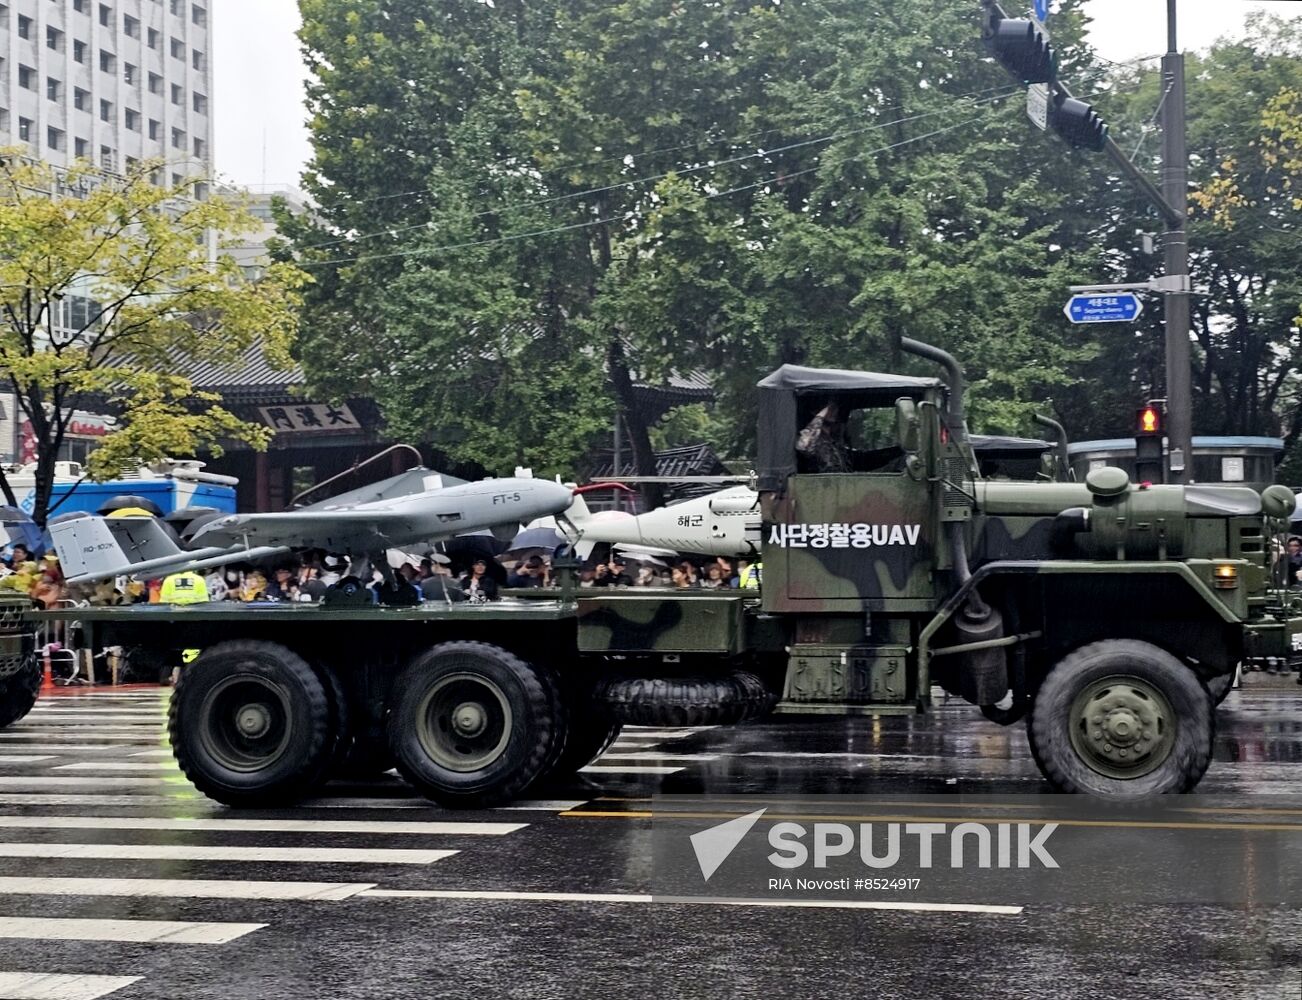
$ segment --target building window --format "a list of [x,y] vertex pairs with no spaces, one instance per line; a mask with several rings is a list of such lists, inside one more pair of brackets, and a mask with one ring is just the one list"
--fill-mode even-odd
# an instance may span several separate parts
[[47,26],[46,33],[46,40],[47,48],[56,51],[62,51],[63,47],[64,32],[52,26]]
[[170,0],[169,7],[171,14],[179,16],[183,16],[184,10],[184,0]]
[[74,40],[73,45],[73,57],[76,62],[84,64],[86,61],[86,42],[79,40]]
[[192,94],[193,110],[198,113],[206,115],[208,112],[208,101],[205,95],[195,92]]
[[193,5],[191,9],[192,20],[195,25],[202,27],[207,27],[207,13],[204,7],[197,5]]
[[152,94],[156,94],[161,95],[163,86],[163,76],[151,72],[148,76],[148,91]]
[[89,92],[80,88],[74,88],[74,107],[78,110],[86,111],[90,109],[90,100],[91,96]]
[[76,158],[83,159],[87,158],[89,145],[88,140],[81,138],[74,138],[74,150]]
[[171,144],[173,148],[184,149],[186,142],[186,135],[184,131],[173,127],[171,134]]
[[34,84],[35,70],[29,67],[20,64],[18,71],[18,78],[19,86],[25,89],[34,90]]
[[125,168],[127,172],[132,172],[137,166],[139,161],[135,157],[127,156],[125,159]]
[[20,116],[19,121],[18,134],[20,141],[26,142],[30,141],[31,128],[33,124],[31,120]]
[[130,63],[124,63],[124,80],[126,84],[133,86],[138,85],[138,68]]
[[113,104],[106,100],[101,99],[100,104],[100,118],[102,121],[109,122],[113,120]]
[[87,13],[88,5],[88,0],[73,0],[73,10],[79,13]]
[[32,18],[20,14],[17,19],[18,23],[18,34],[21,39],[29,39],[31,34]]
[[196,49],[192,51],[192,62],[193,68],[197,71],[204,71],[206,65],[205,54],[201,51]]
[[65,138],[65,134],[62,130],[52,127],[47,127],[47,144],[51,149],[58,150],[62,150],[66,147]]
[[114,169],[114,153],[112,147],[105,145],[100,145],[100,165],[102,170],[111,171]]
[[171,84],[171,102],[175,105],[182,105],[184,91],[182,86],[177,84]]
[[100,70],[107,73],[112,73],[116,71],[116,59],[115,55],[105,50],[100,50],[99,57]]
[[194,195],[195,199],[200,201],[207,200],[210,192],[209,185],[205,182],[197,182],[194,186]]
[[124,14],[123,25],[124,33],[129,37],[138,39],[140,36],[140,22],[137,18]]
[[129,130],[136,131],[140,131],[140,112],[129,108],[125,110],[125,127]]
[[199,159],[205,159],[207,155],[207,144],[205,140],[196,137],[193,141],[194,156]]
[[160,139],[161,133],[161,122],[151,119],[148,123],[148,138],[156,141]]
[[161,33],[156,29],[150,27],[147,31],[147,44],[150,49],[158,50],[161,38]]
[[182,174],[174,172],[171,175],[171,186],[174,188],[180,188],[184,179]]
[[156,187],[162,187],[164,183],[164,173],[161,168],[156,168],[151,171],[150,178],[151,184]]
[[99,21],[101,25],[108,27],[112,25],[112,9],[108,6],[104,4],[100,4],[98,9],[99,13]]
[[0,109],[0,131],[8,131],[9,125],[9,113],[7,109]]
[[47,96],[48,100],[57,101],[63,97],[62,82],[52,77],[47,77]]
[[170,53],[173,58],[184,60],[185,56],[185,46],[183,41],[173,36],[170,39]]

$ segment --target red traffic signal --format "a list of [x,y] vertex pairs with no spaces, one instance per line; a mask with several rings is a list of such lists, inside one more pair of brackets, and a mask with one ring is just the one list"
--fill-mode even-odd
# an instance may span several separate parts
[[1161,409],[1151,404],[1136,410],[1135,432],[1136,436],[1151,436],[1160,435],[1163,430]]

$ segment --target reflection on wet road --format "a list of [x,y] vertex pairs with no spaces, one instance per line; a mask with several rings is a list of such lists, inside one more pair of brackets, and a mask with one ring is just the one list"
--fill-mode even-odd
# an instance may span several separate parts
[[[0,997],[64,998],[487,997],[1122,996],[1141,989],[1162,997],[1299,996],[1302,920],[1293,908],[1159,907],[1120,884],[1110,905],[1058,905],[1001,898],[967,910],[668,905],[651,900],[648,803],[655,792],[807,796],[823,793],[1019,793],[1044,791],[1021,725],[999,729],[963,703],[938,701],[935,718],[809,719],[727,728],[629,728],[598,762],[571,780],[504,809],[453,813],[425,803],[392,774],[368,785],[331,784],[302,807],[232,811],[200,797],[176,770],[163,735],[167,690],[109,691],[44,698],[30,717],[0,736]],[[1302,796],[1302,688],[1234,691],[1221,709],[1214,762],[1199,791],[1251,808],[1280,795]],[[1302,825],[1302,814],[1277,819]]]

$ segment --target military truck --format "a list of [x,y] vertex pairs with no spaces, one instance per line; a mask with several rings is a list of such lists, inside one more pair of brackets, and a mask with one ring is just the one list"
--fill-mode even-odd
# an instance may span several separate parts
[[1215,725],[1214,707],[1239,663],[1254,657],[1302,657],[1302,619],[1273,579],[1272,533],[1294,509],[1288,490],[1132,485],[1120,469],[1094,469],[1083,483],[986,480],[980,474],[965,428],[963,377],[952,356],[907,339],[904,348],[939,365],[941,378],[784,366],[760,382],[758,481],[762,514],[762,591],[581,590],[565,571],[562,589],[483,605],[427,603],[416,607],[217,604],[80,609],[61,613],[97,630],[100,643],[150,647],[163,656],[198,647],[202,655],[181,669],[170,707],[170,740],[180,767],[204,794],[231,805],[283,804],[306,794],[331,774],[392,766],[428,797],[451,807],[499,804],[590,762],[610,744],[623,724],[738,724],[765,714],[874,716],[929,711],[934,683],[974,703],[997,725],[1027,721],[1032,755],[1055,788],[1117,799],[1191,790],[1209,765]]

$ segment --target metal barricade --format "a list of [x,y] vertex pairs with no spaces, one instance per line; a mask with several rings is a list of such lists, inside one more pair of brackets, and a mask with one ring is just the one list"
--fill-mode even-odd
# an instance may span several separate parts
[[[68,686],[94,683],[94,662],[92,649],[79,647],[84,635],[80,621],[42,621],[36,640],[37,652],[42,661],[46,674],[57,685]],[[55,606],[60,609],[87,607],[89,602],[60,599]]]

